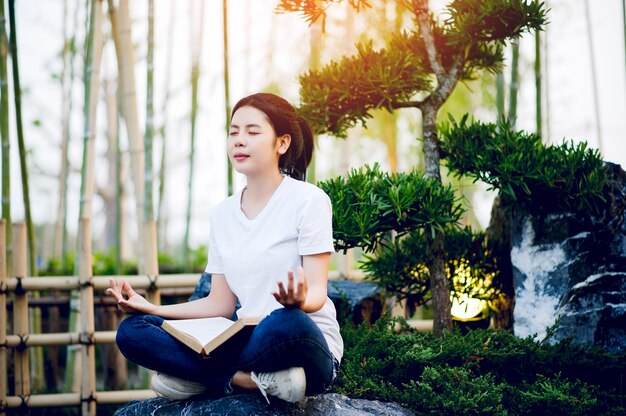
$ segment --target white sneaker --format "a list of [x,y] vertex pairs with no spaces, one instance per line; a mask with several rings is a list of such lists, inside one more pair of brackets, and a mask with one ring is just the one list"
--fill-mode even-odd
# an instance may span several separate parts
[[293,367],[291,368],[271,373],[251,373],[251,378],[255,383],[269,404],[268,395],[274,396],[286,401],[294,403],[302,401],[305,397],[306,385],[306,379],[303,367]]
[[151,385],[153,390],[159,394],[168,398],[179,400],[183,400],[206,392],[206,388],[203,384],[183,379],[162,373],[157,372],[151,379]]

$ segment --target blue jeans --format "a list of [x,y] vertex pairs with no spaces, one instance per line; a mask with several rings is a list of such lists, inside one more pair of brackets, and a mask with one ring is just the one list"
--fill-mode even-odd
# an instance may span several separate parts
[[253,331],[248,341],[241,349],[234,351],[220,351],[219,354],[203,357],[171,336],[161,328],[163,318],[151,315],[132,315],[121,322],[118,328],[116,342],[122,353],[130,360],[146,368],[184,379],[205,384],[209,394],[220,396],[232,392],[230,382],[236,371],[273,372],[292,367],[304,367],[307,383],[306,395],[321,394],[330,388],[336,375],[337,363],[329,349],[321,331],[308,315],[299,309],[280,308],[274,311],[260,322]]

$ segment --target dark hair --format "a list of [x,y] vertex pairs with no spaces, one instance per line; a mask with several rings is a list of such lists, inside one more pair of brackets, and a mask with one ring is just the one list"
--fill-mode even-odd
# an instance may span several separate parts
[[281,97],[270,93],[258,93],[246,97],[237,102],[232,111],[231,116],[241,107],[252,107],[264,113],[278,137],[289,133],[291,141],[288,151],[279,158],[279,168],[281,172],[295,179],[304,181],[306,177],[306,170],[311,160],[313,152],[313,133],[307,122],[298,115],[295,109],[288,101]]

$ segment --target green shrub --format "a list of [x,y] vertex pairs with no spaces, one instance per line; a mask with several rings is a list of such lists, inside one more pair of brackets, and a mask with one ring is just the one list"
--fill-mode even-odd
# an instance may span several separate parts
[[598,212],[604,200],[603,193],[606,185],[606,170],[598,150],[588,149],[585,141],[578,144],[568,142],[555,146],[545,146],[536,134],[512,130],[510,124],[503,120],[497,123],[468,122],[467,114],[458,124],[451,118],[451,124],[442,126],[440,130],[441,146],[445,161],[450,170],[459,176],[466,175],[491,185],[492,189],[498,189],[505,202],[512,203],[531,213],[565,210],[589,212]]
[[407,404],[420,415],[499,415],[505,414],[503,404],[503,392],[506,386],[495,382],[494,377],[488,374],[476,377],[467,369],[460,367],[427,367],[423,372],[418,383],[412,380],[405,385],[405,389],[401,394],[402,402]]
[[525,415],[570,415],[568,416],[599,414],[604,410],[598,400],[598,388],[576,380],[572,381],[565,379],[559,375],[551,378],[539,374],[537,380],[532,383],[525,383],[518,388],[512,387],[508,389],[506,403],[514,414]]
[[317,183],[319,187],[327,193],[332,201],[333,219],[333,234],[336,250],[345,250],[355,247],[360,247],[367,251],[372,251],[380,245],[385,245],[390,231],[396,231],[400,236],[419,228],[424,228],[426,232],[432,233],[458,221],[463,212],[450,186],[445,186],[434,179],[427,179],[419,172],[389,174],[380,170],[379,164],[370,167],[366,166],[358,170],[354,169],[345,177],[338,177]]
[[553,345],[545,345],[531,337],[519,339],[507,331],[482,330],[472,331],[465,336],[455,333],[437,339],[433,335],[414,332],[401,320],[384,317],[369,328],[364,325],[357,327],[343,325],[342,332],[345,344],[345,353],[333,391],[353,397],[397,402],[420,414],[439,414],[444,415],[471,414],[568,414],[616,415],[624,412],[623,397],[620,387],[626,372],[626,354],[612,355],[587,346],[563,342]]
[[[430,274],[426,264],[426,236],[424,230],[417,230],[382,247],[372,256],[366,256],[360,267],[366,272],[366,279],[375,282],[400,299],[406,299],[408,307],[412,310],[415,306],[422,305],[429,300],[430,282]],[[490,301],[499,295],[499,288],[492,286],[492,280],[497,270],[496,260],[492,255],[483,232],[475,232],[468,228],[447,227],[445,231],[446,263],[446,270],[450,283],[451,293],[457,295],[464,294],[470,297]]]

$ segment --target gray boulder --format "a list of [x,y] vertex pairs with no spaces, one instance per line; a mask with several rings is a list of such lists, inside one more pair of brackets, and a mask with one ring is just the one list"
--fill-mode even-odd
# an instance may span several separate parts
[[259,394],[240,394],[217,399],[213,399],[177,401],[160,397],[141,401],[133,401],[116,411],[114,416],[130,416],[149,415],[160,416],[203,415],[238,416],[242,415],[273,416],[354,416],[372,415],[405,416],[414,415],[414,413],[396,404],[358,399],[351,399],[342,395],[331,393],[321,395],[302,404],[293,404],[270,398],[270,404]]
[[605,196],[607,201],[600,214],[591,216],[566,212],[538,215],[518,214],[513,216],[511,230],[511,258],[515,283],[514,331],[517,336],[537,335],[543,339],[549,326],[555,329],[550,341],[559,341],[571,337],[574,342],[594,344],[603,347],[606,352],[626,352],[626,173],[618,165],[608,164],[610,178],[613,182],[610,193]]
[[[372,323],[378,320],[387,308],[386,301],[383,291],[379,286],[373,283],[369,282],[345,280],[331,280],[328,285],[328,295],[335,305],[337,311],[337,315],[340,321],[347,320],[359,324],[365,321]],[[207,296],[210,291],[211,285],[211,275],[207,273],[203,273],[192,294],[189,299],[191,301]]]

